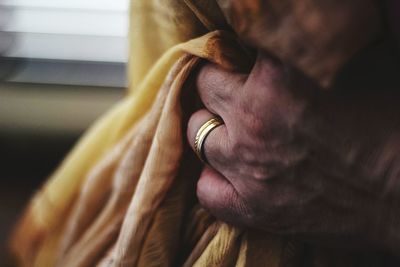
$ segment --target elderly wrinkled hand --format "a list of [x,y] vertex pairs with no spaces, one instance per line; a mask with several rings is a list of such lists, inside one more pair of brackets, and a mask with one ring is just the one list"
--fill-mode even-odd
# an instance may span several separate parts
[[[380,240],[379,245],[386,245],[394,240],[389,240],[388,225],[383,224],[390,213],[385,197],[393,200],[396,196],[397,174],[392,164],[399,153],[398,149],[388,149],[399,143],[398,132],[393,119],[394,115],[390,101],[382,95],[382,100],[373,96],[368,99],[368,92],[359,104],[356,95],[342,95],[322,90],[299,72],[265,55],[259,54],[255,65],[249,74],[227,72],[210,63],[203,64],[196,78],[197,90],[205,108],[196,112],[190,119],[187,133],[189,142],[193,147],[197,132],[204,123],[215,116],[222,118],[224,124],[213,129],[205,139],[202,151],[208,163],[205,167],[198,182],[197,192],[200,203],[219,219],[237,225],[259,228],[274,233],[298,235],[310,240],[331,241],[335,239],[355,240],[359,242]],[[371,111],[371,103],[378,106],[378,112]]]

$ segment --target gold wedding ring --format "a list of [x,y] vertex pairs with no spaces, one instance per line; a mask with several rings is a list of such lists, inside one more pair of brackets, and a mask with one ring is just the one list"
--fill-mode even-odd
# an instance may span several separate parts
[[200,159],[204,162],[207,163],[207,162],[203,149],[204,142],[206,138],[212,130],[223,124],[224,124],[221,118],[219,117],[214,117],[204,123],[197,132],[194,145],[195,151],[195,152],[199,158]]

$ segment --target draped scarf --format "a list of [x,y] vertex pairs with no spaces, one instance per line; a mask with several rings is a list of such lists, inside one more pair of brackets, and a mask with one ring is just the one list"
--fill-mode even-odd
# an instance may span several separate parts
[[[144,266],[263,266],[267,267],[300,266],[303,245],[291,239],[254,230],[238,228],[217,220],[198,205],[195,195],[196,180],[202,165],[194,156],[185,140],[186,124],[197,100],[194,87],[189,81],[201,61],[207,60],[231,71],[247,73],[251,70],[257,50],[267,51],[299,69],[323,88],[329,88],[335,76],[345,62],[379,35],[381,31],[380,14],[374,1],[294,0],[249,0],[245,1],[213,0],[131,0],[129,84],[126,96],[91,126],[46,183],[33,197],[16,228],[11,239],[11,249],[20,266],[81,266]],[[336,266],[348,266],[338,259]]]

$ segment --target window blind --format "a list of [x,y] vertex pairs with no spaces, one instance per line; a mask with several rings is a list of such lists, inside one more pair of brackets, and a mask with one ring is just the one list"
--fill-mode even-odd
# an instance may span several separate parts
[[13,45],[8,48],[5,55],[9,57],[85,61],[118,62],[127,62],[128,0],[67,0],[4,0],[0,3],[8,12],[8,20],[4,23],[2,31],[14,35]]
[[5,80],[13,82],[44,83],[117,87],[122,87],[126,85],[125,65],[128,59],[129,0],[6,0],[0,0],[1,13],[0,26],[1,36],[10,40],[2,45],[7,47],[1,51],[3,59],[0,63],[3,70],[7,70],[9,66],[17,66]]

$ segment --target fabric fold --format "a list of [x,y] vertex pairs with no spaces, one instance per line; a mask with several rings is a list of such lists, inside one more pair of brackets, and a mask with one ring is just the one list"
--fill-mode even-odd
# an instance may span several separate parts
[[[120,267],[191,266],[284,267],[296,253],[296,246],[283,238],[264,233],[234,227],[218,221],[196,203],[195,192],[196,180],[202,165],[194,156],[185,140],[185,130],[188,114],[185,105],[191,104],[196,97],[195,89],[188,84],[188,80],[202,60],[210,61],[229,71],[249,73],[254,61],[255,49],[243,45],[243,41],[229,26],[216,0],[131,0],[131,50],[129,71],[130,83],[127,95],[89,129],[40,191],[36,193],[17,226],[11,241],[11,248],[20,266],[51,267],[116,266]],[[312,72],[305,69],[305,73],[320,73],[312,67]],[[362,38],[362,45],[369,39],[369,35]],[[273,47],[280,47],[278,43],[273,43]]]

